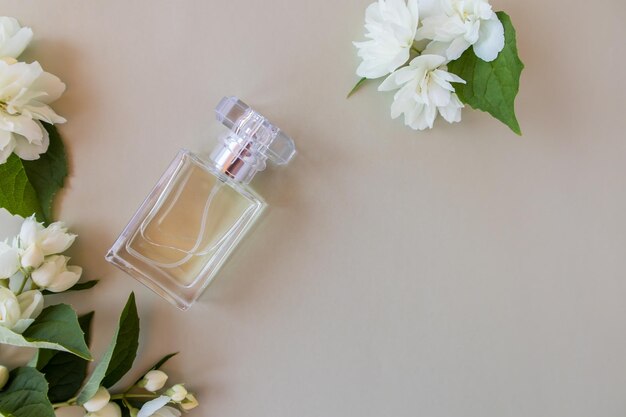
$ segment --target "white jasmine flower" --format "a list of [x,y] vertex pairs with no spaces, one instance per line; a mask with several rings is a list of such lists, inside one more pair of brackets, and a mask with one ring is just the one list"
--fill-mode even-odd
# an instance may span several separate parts
[[138,386],[143,388],[151,392],[157,391],[163,388],[169,376],[164,372],[159,370],[152,370],[148,372],[138,384]]
[[33,34],[32,30],[27,27],[21,27],[19,23],[15,18],[2,16],[0,19],[0,57],[5,58],[5,57],[16,58],[21,54],[31,41]]
[[180,406],[181,406],[183,410],[188,411],[197,407],[199,404],[197,400],[193,394],[189,393],[188,393],[185,398],[181,403]]
[[170,396],[173,402],[180,402],[184,400],[187,396],[188,392],[185,387],[181,384],[176,384],[169,389],[167,390],[166,395]]
[[433,41],[424,53],[433,53],[437,51],[444,51],[445,56],[450,60],[458,59],[464,51],[473,45],[474,51],[478,57],[488,62],[495,59],[504,46],[504,29],[496,14],[492,9],[488,0],[438,0],[438,4],[430,4],[429,16],[422,19],[422,26],[417,30],[416,41],[428,39]]
[[110,394],[106,388],[101,386],[98,389],[92,398],[83,404],[83,407],[89,412],[94,412],[98,411],[102,409],[109,403],[110,399]]
[[454,92],[455,90],[451,82],[465,83],[462,79],[456,75],[448,72],[445,66],[446,58],[438,55],[422,55],[413,59],[408,66],[397,70],[384,80],[379,87],[379,91],[398,90],[394,96],[394,101],[391,108],[391,115],[394,119],[404,114],[405,124],[414,129],[424,130],[432,127],[438,112],[450,123],[460,121],[463,105]]
[[358,55],[364,60],[357,69],[357,76],[369,78],[378,78],[390,73],[408,61],[415,36],[419,17],[417,0],[379,0],[366,8],[365,27],[367,31],[365,37],[370,40],[353,43],[358,49]]
[[114,402],[108,402],[104,407],[99,410],[94,412],[90,412],[85,415],[85,417],[121,417],[122,415],[120,407]]
[[61,253],[68,249],[74,242],[76,235],[67,232],[67,229],[62,222],[55,222],[46,227],[36,221],[34,215],[24,220],[19,235],[19,246],[24,249],[21,258],[21,263],[24,268],[38,268],[42,263],[45,256]]
[[0,365],[0,390],[5,386],[8,381],[9,377],[9,371],[7,367],[2,365]]
[[44,263],[37,269],[32,272],[31,278],[36,285],[51,292],[61,292],[70,288],[78,282],[82,273],[82,268],[78,266],[67,266],[68,257],[60,255],[55,255],[46,259]]
[[9,278],[15,274],[19,270],[20,264],[19,258],[19,254],[18,250],[14,247],[10,245],[5,241],[4,242],[0,241],[0,279],[4,279]]
[[153,400],[147,402],[142,406],[137,415],[137,417],[181,417],[181,412],[175,408],[166,405],[172,400],[169,396],[161,396]]
[[53,124],[65,122],[65,119],[58,115],[50,108],[49,104],[59,98],[65,89],[65,85],[55,76],[44,71],[37,61],[29,64],[21,62],[11,63],[0,59],[0,164],[4,163],[12,152],[16,153],[20,158],[27,160],[39,159],[39,155],[47,151],[49,143],[49,137],[41,121]]

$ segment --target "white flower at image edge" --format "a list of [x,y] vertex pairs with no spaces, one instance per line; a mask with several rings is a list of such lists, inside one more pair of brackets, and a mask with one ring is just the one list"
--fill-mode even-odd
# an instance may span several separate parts
[[45,256],[62,253],[72,245],[76,237],[75,234],[68,233],[65,225],[61,222],[52,223],[48,227],[44,227],[42,223],[37,222],[34,215],[24,220],[20,230],[18,243],[23,252],[21,255],[21,265],[26,268],[38,268],[43,262]]
[[13,152],[23,159],[28,160],[34,160],[47,151],[49,144],[49,137],[41,121],[52,124],[65,122],[65,119],[58,115],[49,107],[50,103],[58,99],[65,90],[65,85],[55,76],[44,71],[37,61],[29,64],[21,62],[12,63],[0,59],[0,164],[4,163]]
[[362,62],[357,69],[357,76],[368,78],[378,78],[390,73],[408,61],[415,36],[419,17],[417,0],[408,0],[408,3],[403,0],[379,0],[366,8],[365,25],[367,32],[365,36],[369,40],[361,42],[353,42],[358,49],[358,55],[362,58]]
[[61,292],[67,290],[77,283],[81,276],[82,272],[82,268],[78,266],[68,266],[69,257],[61,255],[55,255],[46,259],[40,267],[32,272],[31,278],[36,285],[52,292]]
[[25,292],[17,296],[10,290],[4,287],[0,287],[0,326],[4,327],[17,333],[22,333],[34,320],[41,312],[43,308],[43,295],[37,290],[33,290]]
[[505,42],[503,26],[487,0],[425,0],[421,1],[428,4],[428,16],[422,16],[422,24],[416,34],[416,40],[432,40],[423,54],[443,54],[450,60],[456,60],[472,45],[476,55],[483,60],[489,62],[494,60],[502,50]]
[[456,75],[446,71],[445,64],[447,60],[443,57],[438,55],[422,55],[413,59],[408,66],[400,69],[393,73],[382,82],[378,89],[384,91],[398,90],[394,96],[394,101],[391,108],[391,115],[394,119],[404,114],[405,124],[414,129],[422,130],[428,128],[432,128],[438,112],[450,123],[461,121],[461,109],[464,107],[454,92],[455,90],[451,82],[465,83],[462,79]]
[[0,58],[10,57],[11,58],[17,58],[24,50],[28,45],[33,37],[33,33],[31,29],[26,27],[21,27],[19,23],[15,18],[2,16],[0,19]]

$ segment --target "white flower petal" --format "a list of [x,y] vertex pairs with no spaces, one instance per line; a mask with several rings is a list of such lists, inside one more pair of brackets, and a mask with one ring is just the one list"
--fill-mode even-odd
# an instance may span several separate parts
[[37,238],[39,233],[44,230],[44,226],[36,220],[34,215],[25,219],[21,227],[19,235],[20,247],[24,249],[31,245],[37,243]]
[[36,244],[31,244],[22,254],[21,259],[21,263],[22,267],[27,268],[37,268],[43,263],[44,259],[44,254],[40,247]]
[[9,278],[14,275],[18,271],[20,266],[19,261],[19,254],[16,248],[14,248],[5,242],[0,241],[0,279],[4,279]]
[[39,159],[41,154],[45,153],[48,149],[49,145],[49,135],[47,131],[42,127],[43,134],[42,139],[40,143],[30,143],[27,139],[20,135],[15,135],[15,142],[14,153],[22,159],[27,160],[34,160]]
[[156,412],[163,408],[164,406],[170,402],[171,398],[167,396],[162,396],[147,402],[142,406],[136,417],[149,417],[154,416]]
[[485,61],[489,62],[495,60],[504,47],[505,42],[503,25],[495,14],[494,14],[492,19],[482,22],[480,28],[480,34],[478,40],[473,47],[477,56]]
[[0,17],[0,32],[2,36],[0,38],[0,56],[16,58],[21,54],[31,41],[33,34],[32,30],[29,28],[21,28],[17,20],[11,17]]

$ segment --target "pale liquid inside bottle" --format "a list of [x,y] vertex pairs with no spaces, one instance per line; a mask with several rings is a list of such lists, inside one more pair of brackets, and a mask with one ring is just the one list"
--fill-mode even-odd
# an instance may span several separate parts
[[254,211],[253,202],[211,173],[195,164],[190,164],[177,174],[164,192],[127,245],[128,252],[133,256],[164,271],[171,279],[184,286],[190,286],[210,259],[239,231],[242,223],[247,222]]

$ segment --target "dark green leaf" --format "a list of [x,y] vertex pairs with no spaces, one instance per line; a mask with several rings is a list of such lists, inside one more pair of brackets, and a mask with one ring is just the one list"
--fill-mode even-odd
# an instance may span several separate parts
[[464,79],[468,84],[456,84],[455,88],[460,100],[473,108],[485,111],[508,126],[517,134],[521,136],[521,130],[515,114],[514,104],[519,88],[520,76],[524,66],[518,55],[516,43],[516,33],[509,16],[503,12],[498,12],[497,14],[504,27],[505,35],[505,46],[493,62],[485,62],[477,57],[472,48],[468,49],[459,59],[448,64],[449,70]]
[[76,291],[80,291],[90,289],[94,287],[94,286],[98,284],[99,280],[92,280],[84,282],[78,283],[73,286],[65,291],[58,293],[60,292],[53,292],[46,290],[42,291],[43,296],[44,295],[48,295],[61,294],[67,292]]
[[178,354],[178,352],[174,352],[166,355],[158,361],[150,368],[143,373],[142,376],[134,383],[136,384],[142,379],[144,375],[148,373],[149,371],[154,370],[160,369],[160,367],[164,365],[167,361]]
[[11,372],[9,382],[7,386],[0,394],[0,415],[10,417],[55,417],[54,410],[47,396],[48,385],[43,375],[33,367],[20,367]]
[[43,214],[35,190],[29,181],[21,159],[17,155],[11,154],[5,164],[0,165],[0,207],[4,208],[12,214],[28,217],[35,213],[40,220],[44,220]]
[[360,79],[350,91],[347,95],[346,98],[349,98],[360,89],[368,79],[364,77]]
[[0,326],[0,343],[3,343],[16,346],[41,348],[57,350],[68,352],[87,360],[91,360],[91,356],[86,344],[75,312],[69,305],[63,304],[46,307],[42,312],[28,328],[21,335],[13,332],[4,327]]
[[41,155],[39,159],[31,161],[22,161],[27,176],[30,183],[36,192],[37,198],[45,220],[48,222],[52,222],[52,204],[55,194],[63,187],[65,179],[68,173],[67,163],[65,151],[62,141],[55,126],[43,122],[44,127],[48,132],[50,140],[50,144],[46,153]]
[[100,362],[96,367],[88,381],[83,388],[78,397],[78,403],[82,405],[92,397],[100,386],[110,387],[122,378],[130,369],[135,358],[138,346],[139,330],[139,318],[137,312],[134,294],[132,292],[121,315],[119,321],[114,337]]
[[[49,391],[48,395],[51,402],[64,402],[71,398],[77,393],[86,377],[88,362],[74,355],[64,352],[51,351],[40,349],[38,355],[40,358],[43,352],[52,352],[53,356],[47,360],[45,364],[41,364],[38,360],[38,368],[44,375],[49,384]],[[89,345],[90,335],[90,326],[94,313],[91,312],[80,317],[78,320],[84,335],[85,342]]]

